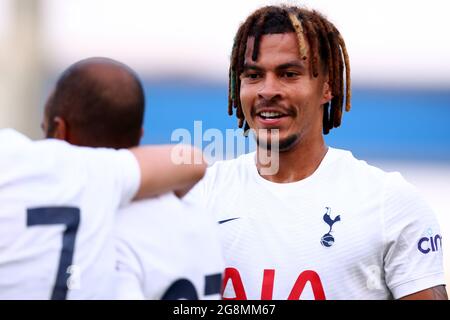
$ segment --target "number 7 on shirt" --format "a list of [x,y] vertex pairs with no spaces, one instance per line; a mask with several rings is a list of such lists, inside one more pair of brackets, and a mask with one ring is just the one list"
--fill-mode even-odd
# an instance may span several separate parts
[[51,297],[52,300],[65,300],[67,295],[67,283],[69,276],[67,272],[68,268],[72,265],[76,235],[80,220],[80,209],[75,207],[41,207],[37,208],[27,209],[27,226],[29,227],[41,225],[47,225],[64,224],[66,228],[63,234],[61,254],[57,271],[56,280],[53,289]]

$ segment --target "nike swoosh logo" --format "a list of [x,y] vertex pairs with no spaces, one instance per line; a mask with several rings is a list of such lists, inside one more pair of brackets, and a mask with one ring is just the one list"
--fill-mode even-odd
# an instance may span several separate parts
[[232,218],[224,220],[218,221],[219,224],[222,224],[233,220],[240,219],[240,217],[235,217],[237,218]]

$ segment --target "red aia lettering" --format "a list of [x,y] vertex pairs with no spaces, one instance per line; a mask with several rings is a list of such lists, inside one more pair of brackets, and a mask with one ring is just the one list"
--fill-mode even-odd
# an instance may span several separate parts
[[308,270],[301,273],[297,279],[289,295],[288,300],[298,300],[303,292],[306,282],[310,282],[313,292],[315,300],[326,300],[324,291],[319,275],[315,272],[311,270]]
[[264,272],[262,287],[261,296],[261,300],[272,300],[274,283],[275,270],[273,269],[265,269]]
[[[322,283],[319,275],[314,271],[310,270],[306,270],[299,275],[289,295],[288,300],[299,300],[307,282],[310,282],[315,300],[325,300],[326,298]],[[231,279],[235,294],[235,298],[227,298],[223,297],[223,292],[222,290],[222,296],[224,300],[246,300],[247,297],[239,271],[235,268],[226,268],[224,274],[222,289],[224,290],[227,283]],[[265,269],[264,272],[261,293],[261,300],[269,300],[273,299],[273,294],[275,273],[275,269]]]
[[[224,277],[222,285],[222,294],[223,300],[247,300],[247,298],[241,278],[238,270],[234,268],[226,268],[224,273]],[[223,297],[223,291],[229,279],[231,279],[235,294],[235,298],[227,298]]]

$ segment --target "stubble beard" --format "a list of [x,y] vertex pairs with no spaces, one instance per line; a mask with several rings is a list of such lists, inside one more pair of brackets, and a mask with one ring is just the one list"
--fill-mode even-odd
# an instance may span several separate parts
[[[287,152],[294,148],[294,146],[298,143],[300,139],[298,134],[293,134],[279,141],[278,147],[278,151],[281,152]],[[264,150],[271,151],[273,145],[270,136],[269,139],[262,139],[257,136],[256,135],[256,140],[258,148],[260,148]]]

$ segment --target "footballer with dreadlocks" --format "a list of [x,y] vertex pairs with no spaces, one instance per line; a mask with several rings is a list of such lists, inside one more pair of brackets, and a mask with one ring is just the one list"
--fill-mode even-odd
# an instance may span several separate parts
[[[447,299],[443,269],[442,237],[435,215],[414,187],[398,173],[387,173],[355,158],[350,152],[325,145],[324,135],[341,125],[343,110],[350,111],[351,91],[349,58],[343,38],[335,26],[321,13],[300,6],[264,6],[248,16],[238,30],[234,40],[229,71],[229,115],[236,114],[239,126],[255,133],[258,144],[257,152],[243,155],[233,160],[216,162],[187,197],[204,203],[213,213],[220,226],[220,234],[227,267],[223,282],[223,299]],[[278,171],[268,174],[261,159],[261,150],[270,151],[274,141],[278,141]]]

